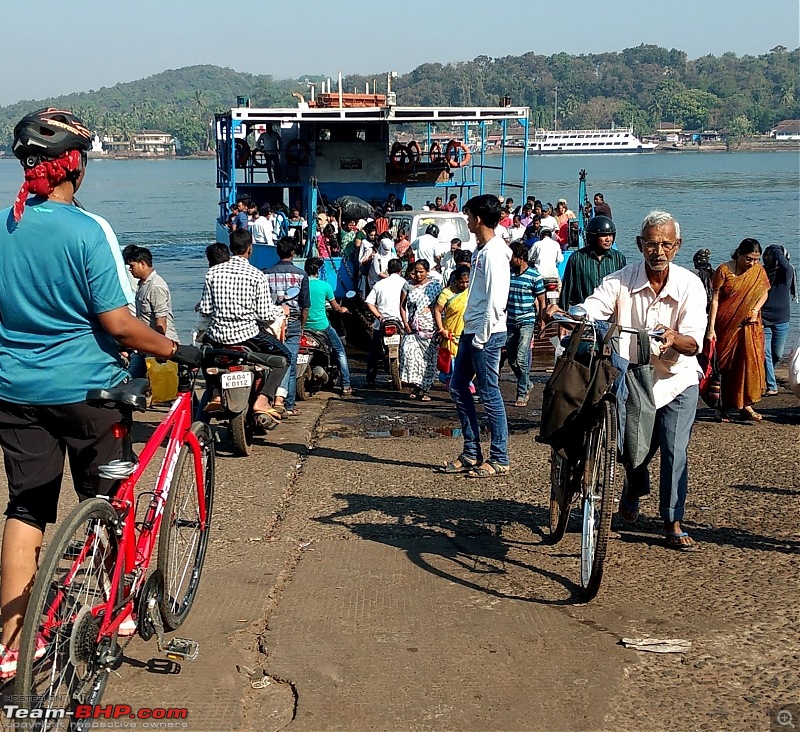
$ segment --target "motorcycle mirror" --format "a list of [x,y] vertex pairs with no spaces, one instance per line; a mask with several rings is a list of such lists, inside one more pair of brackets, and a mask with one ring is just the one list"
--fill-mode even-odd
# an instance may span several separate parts
[[300,293],[300,288],[296,286],[287,289],[284,296],[284,300],[290,300],[296,298]]
[[348,299],[352,299],[356,297],[356,291],[352,290],[348,290],[345,294],[345,298]]

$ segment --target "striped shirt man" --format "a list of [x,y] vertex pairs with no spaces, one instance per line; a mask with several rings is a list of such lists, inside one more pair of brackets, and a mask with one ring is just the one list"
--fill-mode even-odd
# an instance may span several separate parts
[[537,319],[536,304],[537,297],[545,294],[545,288],[543,279],[539,273],[534,267],[528,266],[519,275],[512,270],[507,308],[507,322],[509,326],[535,325]]

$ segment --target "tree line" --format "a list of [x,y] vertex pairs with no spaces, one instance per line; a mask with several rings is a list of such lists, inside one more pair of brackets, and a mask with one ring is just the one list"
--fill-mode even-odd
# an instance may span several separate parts
[[[776,50],[757,56],[728,53],[689,60],[683,51],[645,44],[619,52],[573,55],[562,53],[545,56],[533,53],[499,58],[480,56],[471,61],[449,64],[427,63],[391,81],[401,106],[496,106],[504,96],[510,96],[513,105],[530,107],[532,127],[574,129],[633,125],[639,134],[651,133],[659,122],[671,122],[685,129],[715,129],[742,136],[767,133],[781,119],[800,119],[800,95],[797,70],[800,66],[800,50]],[[177,137],[184,155],[214,148],[213,114],[234,107],[238,95],[249,96],[252,106],[294,106],[293,92],[308,93],[308,84],[323,80],[318,74],[291,80],[276,80],[272,76],[241,73],[227,68],[205,65],[167,71],[141,80],[92,91],[37,101],[26,101],[0,108],[0,144],[9,146],[14,125],[27,111],[50,104],[72,108],[96,133],[126,137],[141,129],[160,129]],[[363,90],[376,79],[379,92],[385,91],[386,71],[367,75],[345,76],[344,91]]]

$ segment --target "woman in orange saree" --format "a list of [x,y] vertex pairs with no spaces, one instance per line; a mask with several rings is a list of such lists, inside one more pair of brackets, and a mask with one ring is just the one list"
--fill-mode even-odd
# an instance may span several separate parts
[[752,406],[759,402],[765,387],[764,346],[764,335],[760,312],[767,298],[770,282],[760,261],[761,247],[757,240],[748,237],[742,241],[733,254],[732,260],[719,266],[712,279],[713,295],[709,314],[708,337],[716,340],[717,363],[721,374],[721,406],[716,415],[718,421],[730,421],[726,409],[738,409],[743,420],[761,421],[762,417]]

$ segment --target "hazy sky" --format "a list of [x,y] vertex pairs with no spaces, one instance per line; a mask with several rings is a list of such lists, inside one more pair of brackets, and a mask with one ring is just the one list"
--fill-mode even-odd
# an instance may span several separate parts
[[28,13],[23,4],[15,14],[6,12],[6,26],[0,50],[0,105],[108,86],[191,64],[212,64],[289,79],[307,74],[372,73],[393,70],[403,73],[424,62],[468,61],[481,54],[496,57],[532,52],[547,55],[563,51],[572,54],[615,51],[645,43],[684,50],[690,58],[727,52],[758,55],[779,44],[792,49],[800,46],[799,0],[672,0],[662,3],[639,0],[559,0],[555,2],[470,0],[359,2],[355,0],[305,0],[294,3],[258,0],[233,4],[208,0],[139,0],[132,2],[38,0]]

